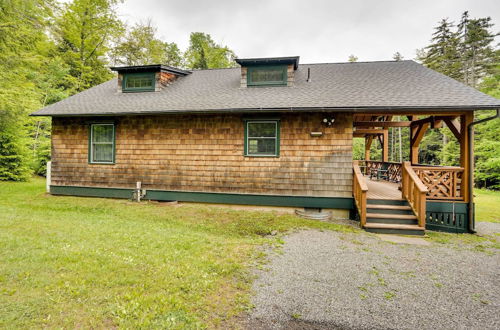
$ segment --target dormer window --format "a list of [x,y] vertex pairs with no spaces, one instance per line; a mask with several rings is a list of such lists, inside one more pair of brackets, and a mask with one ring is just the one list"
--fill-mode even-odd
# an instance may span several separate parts
[[128,73],[123,75],[123,81],[122,92],[136,92],[155,91],[155,81],[156,83],[155,73]]
[[284,86],[293,86],[295,71],[298,68],[299,56],[293,57],[260,58],[238,59],[234,60],[241,65],[241,81],[240,88],[253,87]]
[[281,65],[277,66],[252,66],[248,67],[247,72],[247,86],[274,86],[278,85],[285,86],[287,85],[287,65]]

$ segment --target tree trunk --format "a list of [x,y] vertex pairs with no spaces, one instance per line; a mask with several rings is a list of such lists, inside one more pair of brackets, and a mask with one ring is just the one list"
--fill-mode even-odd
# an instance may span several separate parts
[[40,120],[38,121],[37,122],[37,127],[34,141],[33,146],[33,154],[34,158],[36,156],[36,152],[38,141],[39,134],[41,122]]

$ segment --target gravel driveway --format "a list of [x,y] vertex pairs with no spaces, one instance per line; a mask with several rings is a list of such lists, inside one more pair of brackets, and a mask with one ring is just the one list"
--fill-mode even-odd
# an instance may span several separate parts
[[255,295],[252,301],[256,308],[248,315],[245,326],[252,329],[465,329],[500,329],[500,256],[495,249],[478,248],[476,243],[463,245],[433,243],[429,246],[398,244],[383,241],[374,235],[366,233],[351,234],[326,231],[301,231],[285,237],[285,243],[281,250],[269,253],[269,263],[256,273],[258,277],[254,284]]

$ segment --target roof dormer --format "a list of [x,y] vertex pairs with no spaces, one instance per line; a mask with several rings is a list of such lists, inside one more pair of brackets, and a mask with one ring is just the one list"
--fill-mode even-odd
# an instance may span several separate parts
[[293,84],[295,71],[298,67],[299,60],[299,56],[295,56],[293,57],[256,58],[242,59],[238,59],[234,60],[241,66],[241,82],[240,86],[243,88],[250,87],[287,86],[292,86]]
[[119,67],[111,67],[111,70],[118,72],[118,92],[122,92],[126,93],[133,92],[150,92],[159,91],[170,84],[178,78],[189,74],[192,72],[169,66],[159,64],[157,65],[129,66]]

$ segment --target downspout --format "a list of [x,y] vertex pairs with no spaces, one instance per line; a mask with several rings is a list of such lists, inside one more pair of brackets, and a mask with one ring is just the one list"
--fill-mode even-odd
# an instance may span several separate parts
[[474,168],[474,163],[473,140],[473,129],[475,125],[489,121],[495,119],[500,118],[500,109],[496,109],[497,112],[495,116],[488,117],[471,123],[467,126],[468,132],[468,142],[469,162],[469,170],[468,177],[469,175],[468,186],[468,195],[468,228],[470,233],[475,233],[474,216],[473,190],[474,186],[473,174]]

